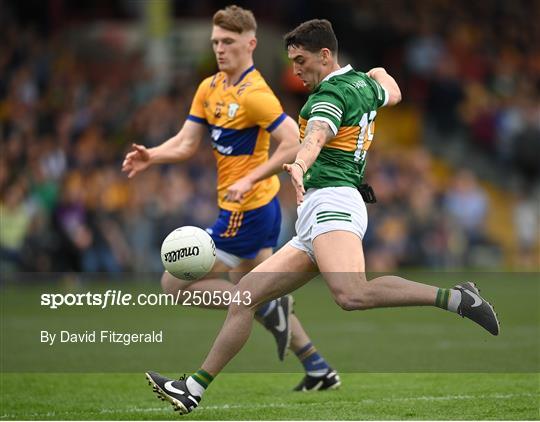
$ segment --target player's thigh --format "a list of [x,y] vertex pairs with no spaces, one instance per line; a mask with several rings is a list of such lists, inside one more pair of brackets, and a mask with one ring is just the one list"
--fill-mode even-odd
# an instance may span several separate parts
[[227,265],[217,259],[214,265],[209,273],[201,279],[195,282],[186,280],[183,280],[173,276],[169,272],[165,271],[162,276],[161,281],[162,290],[166,293],[172,294],[176,294],[180,291],[191,290],[200,290],[204,291],[204,287],[205,281],[216,279],[225,279],[227,274],[230,269]]
[[272,248],[262,248],[253,259],[242,259],[240,263],[229,271],[229,278],[232,283],[237,284],[240,279],[245,275],[251,271],[260,264],[271,256],[272,256],[273,252]]
[[313,278],[318,274],[317,267],[305,252],[288,245],[285,246],[265,260],[242,278],[237,285],[237,289],[241,292],[248,292],[251,300],[251,307],[257,308],[262,304],[272,299],[278,298],[295,290],[300,287]]
[[361,240],[358,235],[350,231],[340,230],[334,230],[318,235],[313,241],[313,248],[317,264],[321,273],[330,272],[364,272],[365,268],[363,249]]
[[365,265],[362,242],[358,235],[349,231],[337,230],[321,234],[313,240],[313,246],[315,258],[320,271],[335,298],[342,295],[349,295],[361,288],[366,281],[365,272]]

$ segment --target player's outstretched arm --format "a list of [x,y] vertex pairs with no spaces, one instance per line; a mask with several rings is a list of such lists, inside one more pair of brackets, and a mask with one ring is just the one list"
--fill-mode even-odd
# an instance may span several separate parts
[[399,103],[402,98],[400,89],[397,83],[394,78],[387,73],[385,69],[381,67],[377,67],[372,69],[367,72],[367,75],[376,81],[385,88],[388,93],[389,97],[387,104],[389,106],[395,105]]
[[132,144],[132,149],[127,153],[122,165],[122,171],[128,174],[129,179],[133,177],[138,173],[144,170],[154,164],[179,162],[187,159],[193,155],[197,149],[205,129],[203,125],[198,123],[187,120],[184,124],[182,128],[177,134],[158,146],[153,148],[146,148],[145,146],[137,144]]
[[227,194],[227,200],[234,202],[240,201],[245,193],[252,189],[254,184],[282,171],[283,164],[292,161],[300,148],[299,137],[299,130],[297,125],[291,117],[287,116],[283,122],[272,132],[272,138],[279,144],[269,160],[254,169],[243,178],[239,180],[229,187]]
[[284,164],[282,168],[289,173],[296,192],[297,200],[298,205],[303,202],[303,196],[305,192],[303,181],[303,176],[315,161],[319,154],[322,148],[328,141],[334,137],[334,134],[328,123],[318,120],[311,120],[307,123],[304,140],[293,164]]

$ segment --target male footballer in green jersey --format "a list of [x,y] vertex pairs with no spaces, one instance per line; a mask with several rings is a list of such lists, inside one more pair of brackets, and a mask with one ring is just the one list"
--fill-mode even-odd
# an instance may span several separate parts
[[[309,281],[317,271],[321,273],[336,303],[345,310],[362,310],[385,307],[418,306],[436,306],[472,320],[494,335],[499,334],[499,322],[491,305],[481,297],[474,283],[464,282],[446,290],[394,276],[381,276],[368,281],[366,278],[362,239],[367,227],[367,215],[365,203],[358,189],[362,181],[367,152],[373,139],[374,121],[379,107],[396,105],[401,99],[400,89],[394,79],[382,68],[375,68],[365,73],[355,70],[349,65],[342,67],[338,64],[338,43],[330,23],[326,20],[312,20],[303,23],[285,36],[285,43],[296,74],[312,92],[300,113],[301,139],[302,145],[293,164],[284,164],[284,169],[289,173],[296,191],[298,206],[297,234],[289,243],[242,278],[235,288],[241,292],[250,291],[252,300],[251,304],[230,305],[225,322],[201,368],[186,380],[171,380],[154,373],[147,373],[147,377],[162,399],[169,401],[181,413],[189,413],[198,405],[205,390],[213,379],[240,350],[250,335],[255,312],[263,303],[291,292]],[[289,273],[277,273],[283,269],[287,269]]]

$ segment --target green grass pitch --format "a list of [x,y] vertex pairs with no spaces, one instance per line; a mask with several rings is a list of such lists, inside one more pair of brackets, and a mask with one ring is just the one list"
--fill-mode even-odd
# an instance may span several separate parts
[[[289,355],[283,363],[277,361],[273,339],[261,327],[255,327],[251,338],[242,351],[212,384],[200,405],[192,414],[179,416],[168,403],[158,401],[144,377],[144,370],[155,370],[172,377],[196,370],[209,348],[225,316],[223,312],[171,306],[98,309],[82,306],[50,310],[39,306],[39,293],[64,290],[62,286],[38,285],[25,289],[3,286],[0,292],[1,328],[0,420],[277,420],[540,420],[540,305],[540,285],[537,274],[474,274],[484,294],[493,302],[502,322],[500,337],[490,336],[472,323],[440,310],[427,308],[388,309],[363,312],[344,312],[334,304],[323,282],[315,280],[295,293],[295,308],[318,349],[341,374],[343,385],[338,391],[297,393],[291,391],[302,376],[300,367],[294,356]],[[128,331],[164,329],[165,343],[137,346],[84,344],[47,346],[39,343],[39,332],[43,329],[52,330],[110,329]],[[426,274],[409,277],[448,286],[454,280],[472,279],[462,274]],[[100,286],[85,284],[74,289],[83,292],[103,288],[140,289],[127,283]],[[141,289],[157,292],[157,283],[149,283]]]
[[299,380],[300,374],[224,374],[217,378],[198,409],[189,415],[179,416],[168,403],[157,400],[141,374],[8,374],[2,378],[2,420],[174,420],[180,418],[190,420],[399,420],[407,419],[494,420],[537,420],[539,416],[539,378],[537,374],[342,374],[343,385],[340,390],[326,392],[290,393],[289,389]]

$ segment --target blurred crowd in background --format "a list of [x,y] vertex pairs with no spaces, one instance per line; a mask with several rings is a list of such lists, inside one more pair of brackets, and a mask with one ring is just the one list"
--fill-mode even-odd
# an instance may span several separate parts
[[[395,1],[388,2],[368,1],[311,2],[287,1],[291,10],[284,21],[276,11],[286,3],[278,0],[274,7],[237,2],[254,10],[260,25],[279,25],[283,33],[298,23],[313,17],[325,17],[333,21],[343,56],[351,59],[359,70],[384,65],[402,87],[404,101],[379,125],[408,124],[415,118],[420,126],[416,139],[377,138],[369,153],[366,180],[374,187],[379,203],[368,206],[369,226],[364,242],[368,271],[387,271],[405,267],[438,269],[483,268],[539,270],[540,70],[539,6],[528,2],[484,1]],[[189,162],[152,168],[130,181],[120,170],[122,160],[132,141],[153,147],[176,133],[183,123],[199,80],[216,70],[201,67],[175,74],[167,90],[157,89],[150,72],[139,55],[100,61],[82,60],[64,39],[64,27],[51,28],[51,17],[35,23],[22,17],[20,9],[4,5],[0,57],[0,251],[2,271],[158,272],[162,269],[159,252],[161,242],[170,230],[182,225],[209,226],[217,216],[214,161],[209,142]],[[295,199],[288,178],[282,175],[283,228],[280,239],[281,245],[294,235]],[[271,85],[293,119],[307,96],[282,80]],[[183,11],[175,1],[174,15],[209,18],[225,2],[193,2]],[[109,2],[113,5],[100,9],[100,18],[116,18],[124,2]],[[94,16],[69,20],[69,10],[63,10],[70,29]],[[494,230],[487,224],[495,218]],[[279,63],[285,74],[287,63]]]

